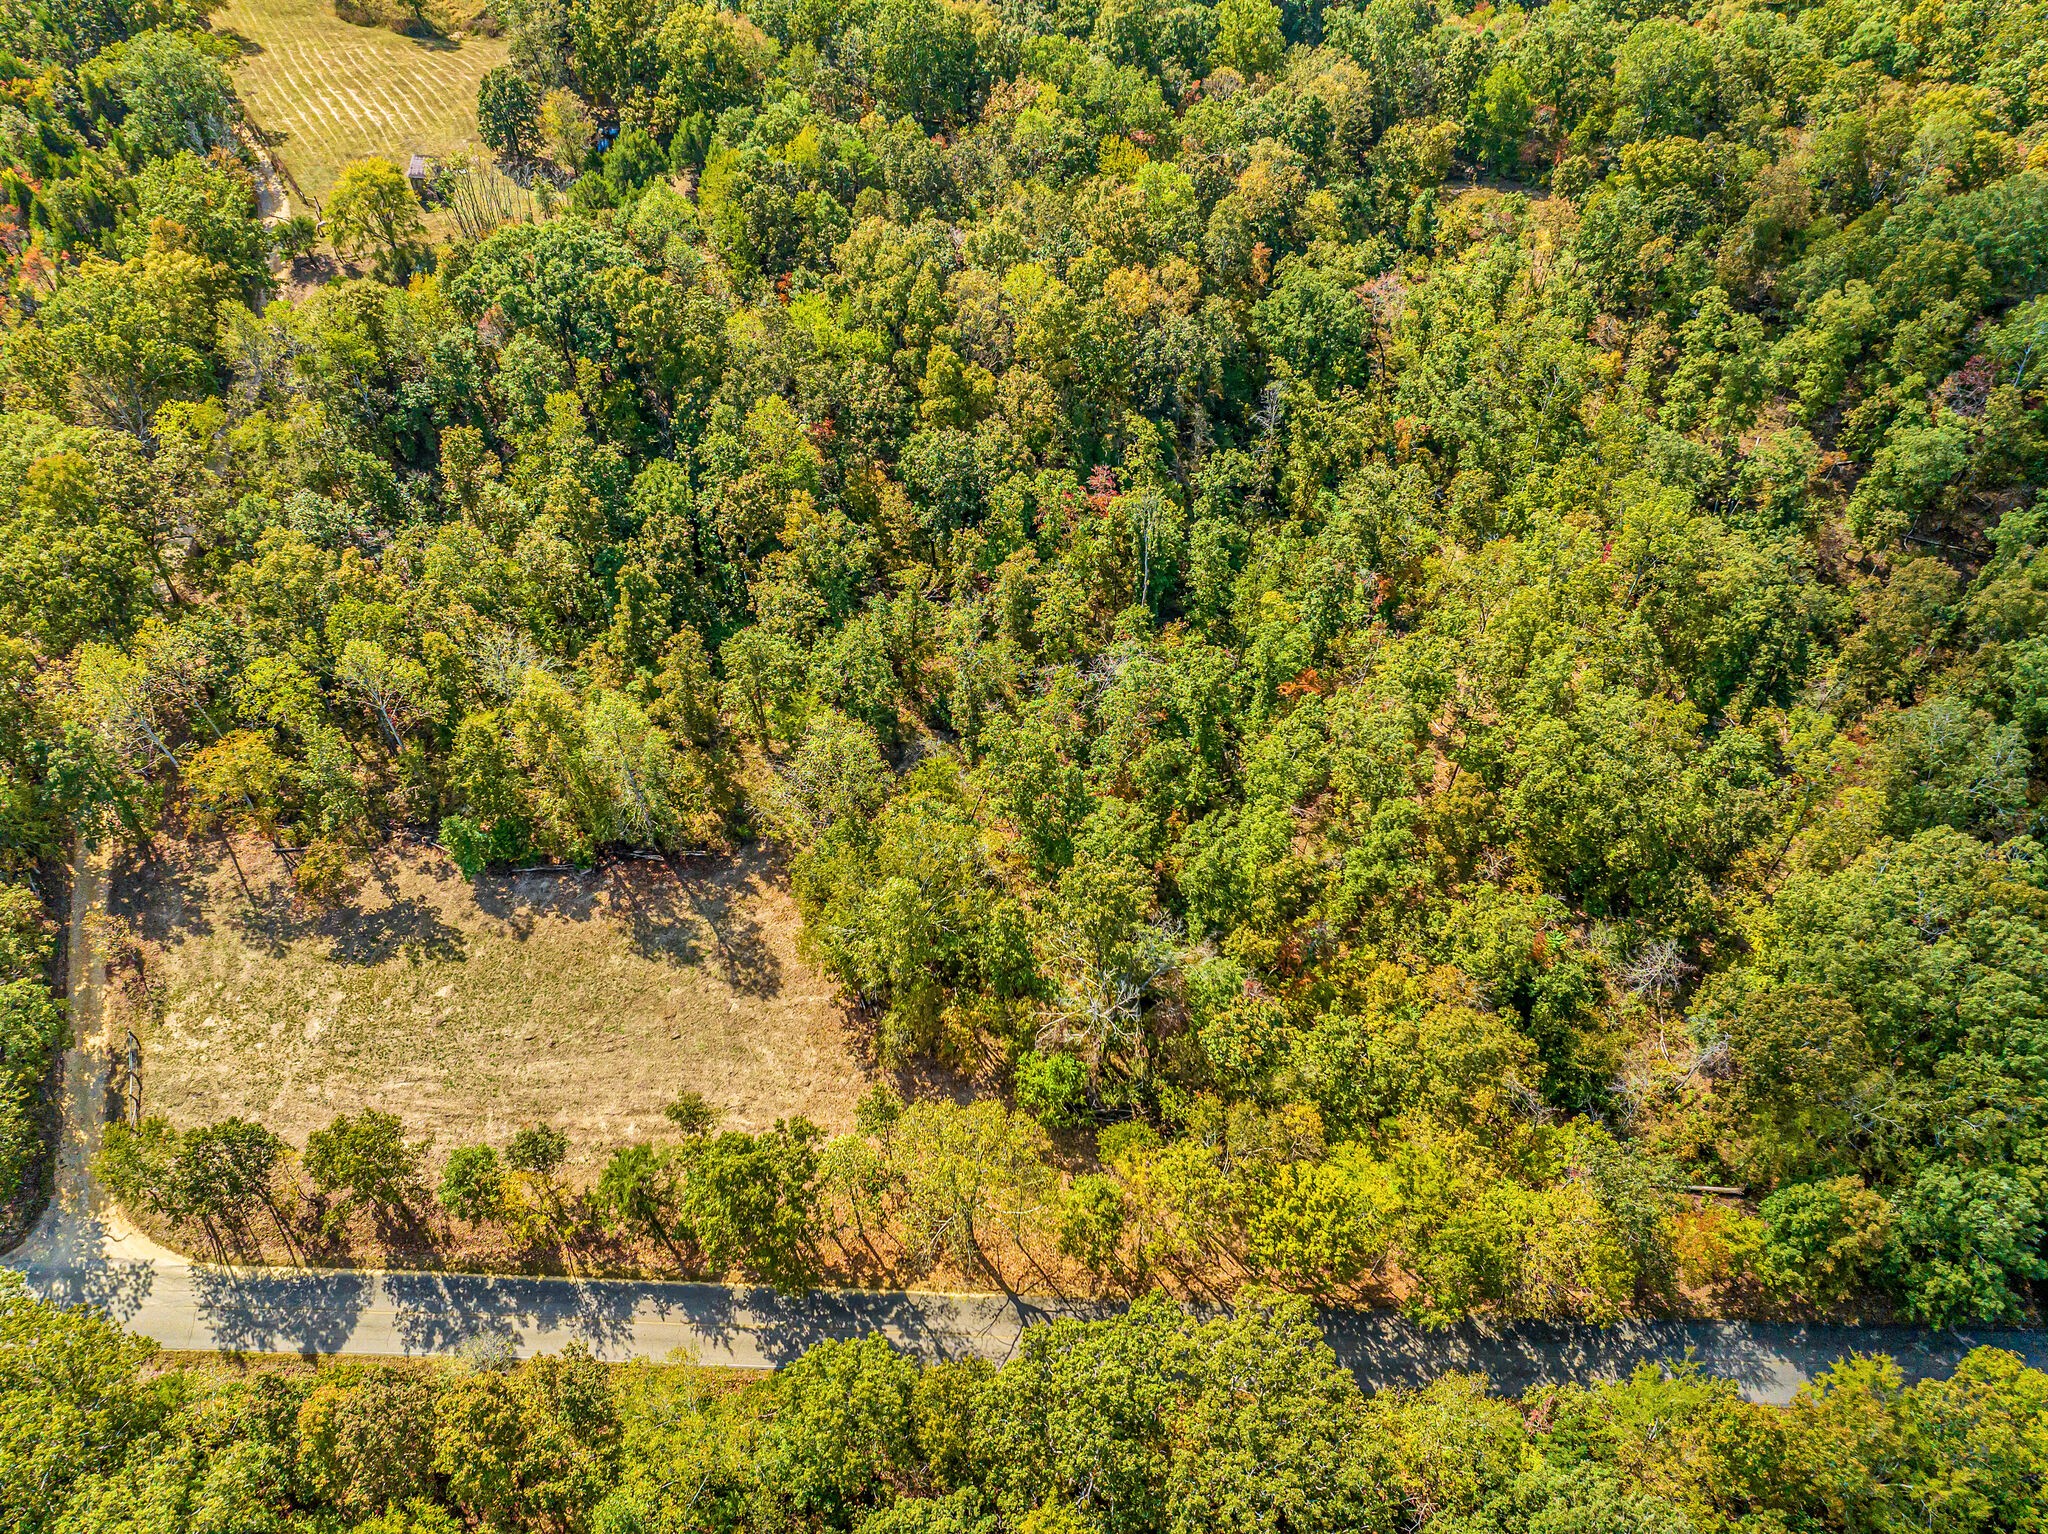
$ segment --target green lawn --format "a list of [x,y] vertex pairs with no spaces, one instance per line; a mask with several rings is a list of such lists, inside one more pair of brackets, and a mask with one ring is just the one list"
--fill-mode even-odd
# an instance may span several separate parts
[[383,29],[353,25],[337,19],[330,0],[230,0],[215,16],[215,27],[243,38],[247,51],[238,71],[238,85],[253,119],[272,139],[277,152],[309,197],[324,200],[341,166],[356,158],[382,154],[401,164],[414,152],[441,156],[475,143],[474,102],[480,76],[507,57],[503,40],[477,37],[417,40]]

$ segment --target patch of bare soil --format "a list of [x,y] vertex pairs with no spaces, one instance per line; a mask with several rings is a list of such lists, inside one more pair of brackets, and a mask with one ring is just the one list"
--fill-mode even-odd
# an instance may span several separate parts
[[731,1128],[757,1130],[797,1114],[842,1132],[866,1083],[831,983],[796,954],[799,919],[778,865],[763,851],[681,865],[637,863],[591,873],[486,876],[471,886],[437,850],[389,847],[370,859],[359,894],[339,911],[308,911],[268,845],[245,839],[229,855],[222,843],[171,843],[117,872],[113,912],[129,937],[114,1023],[132,1026],[142,1041],[144,1108],[184,1127],[236,1114],[261,1121],[296,1147],[338,1113],[371,1107],[395,1113],[441,1157],[463,1143],[503,1144],[516,1129],[543,1122],[568,1133],[571,1173],[589,1174],[616,1146],[665,1132],[661,1109],[685,1089],[701,1092]]
[[288,267],[275,274],[277,282],[277,297],[298,304],[304,303],[325,286],[355,273],[326,252],[294,257]]

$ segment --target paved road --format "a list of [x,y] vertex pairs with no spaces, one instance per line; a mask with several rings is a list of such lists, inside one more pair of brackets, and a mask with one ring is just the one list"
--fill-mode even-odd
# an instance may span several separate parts
[[[798,1298],[720,1285],[418,1273],[231,1269],[195,1262],[146,1240],[98,1196],[86,1169],[108,1109],[109,1058],[99,1005],[105,978],[87,918],[104,902],[104,868],[88,861],[75,878],[71,987],[79,1046],[65,1055],[60,1151],[53,1202],[29,1238],[3,1261],[40,1293],[61,1302],[97,1304],[129,1328],[174,1348],[330,1354],[449,1354],[486,1346],[532,1355],[580,1341],[605,1358],[666,1357],[681,1348],[705,1364],[766,1368],[788,1361],[814,1342],[878,1332],[922,1360],[1009,1356],[1024,1328],[1055,1315],[1105,1313],[1084,1303],[988,1295],[834,1291]],[[1345,1311],[1323,1317],[1331,1345],[1367,1388],[1419,1384],[1454,1369],[1484,1373],[1505,1393],[1545,1381],[1615,1378],[1642,1364],[1694,1357],[1756,1401],[1787,1402],[1800,1385],[1850,1351],[1890,1352],[1911,1378],[1945,1373],[1979,1341],[2009,1347],[2048,1368],[2048,1333],[1934,1334],[1907,1328],[1810,1327],[1740,1323],[1636,1323],[1605,1329],[1523,1323],[1426,1331],[1387,1313]]]
[[[1105,1308],[1024,1297],[906,1292],[822,1291],[800,1299],[720,1285],[423,1273],[242,1270],[199,1264],[108,1232],[99,1260],[52,1265],[19,1255],[8,1262],[50,1299],[98,1304],[130,1328],[174,1348],[334,1354],[414,1355],[462,1353],[484,1344],[526,1355],[580,1342],[605,1358],[667,1357],[680,1349],[704,1364],[764,1368],[787,1362],[817,1341],[876,1333],[923,1360],[1009,1356],[1024,1327],[1061,1314],[1103,1314]],[[1483,1373],[1506,1394],[1546,1381],[1617,1378],[1643,1363],[1694,1357],[1712,1373],[1731,1378],[1749,1399],[1785,1403],[1802,1383],[1848,1352],[1881,1350],[1896,1357],[1910,1378],[1946,1374],[1979,1341],[2009,1348],[2048,1368],[2048,1338],[2040,1333],[1932,1334],[1909,1328],[1808,1327],[1737,1323],[1635,1323],[1606,1329],[1521,1324],[1428,1331],[1385,1313],[1334,1312],[1323,1317],[1331,1345],[1367,1388],[1419,1384],[1454,1369]]]

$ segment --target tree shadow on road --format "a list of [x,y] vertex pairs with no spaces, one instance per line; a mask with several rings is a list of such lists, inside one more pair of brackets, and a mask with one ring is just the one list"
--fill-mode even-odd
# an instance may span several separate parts
[[374,1275],[332,1271],[305,1274],[241,1273],[226,1268],[195,1266],[191,1271],[196,1310],[221,1350],[240,1352],[290,1352],[309,1356],[338,1353],[354,1334],[376,1288]]
[[[156,1265],[148,1259],[129,1259],[106,1256],[102,1244],[109,1234],[97,1215],[67,1223],[62,1252],[35,1253],[21,1268],[35,1293],[61,1306],[94,1308],[120,1324],[136,1316],[155,1289]],[[18,1250],[9,1260],[9,1266],[26,1255]]]

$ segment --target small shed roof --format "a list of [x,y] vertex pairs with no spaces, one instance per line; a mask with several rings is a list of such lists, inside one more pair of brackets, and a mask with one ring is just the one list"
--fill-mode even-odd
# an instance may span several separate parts
[[425,180],[428,174],[426,157],[421,154],[413,154],[410,159],[407,171],[408,178],[414,180]]

